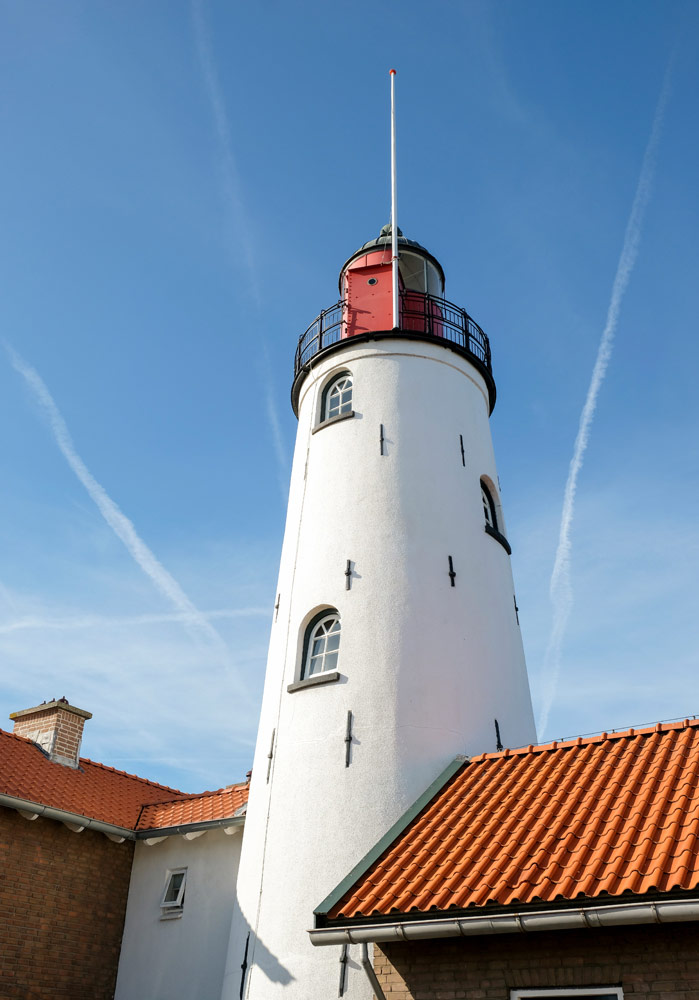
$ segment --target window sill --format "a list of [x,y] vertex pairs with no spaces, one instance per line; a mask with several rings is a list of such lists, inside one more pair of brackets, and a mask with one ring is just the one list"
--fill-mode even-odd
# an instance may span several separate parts
[[313,428],[312,433],[314,434],[325,427],[343,420],[355,417],[355,411],[352,410],[347,412],[325,419]]
[[174,908],[172,909],[161,912],[160,920],[169,920],[178,919],[183,916],[183,908]]
[[306,687],[311,687],[328,683],[334,682],[339,680],[341,675],[338,671],[327,671],[298,681],[288,685],[287,690],[290,693]]
[[503,547],[510,556],[512,551],[512,550],[505,536],[495,529],[486,523],[485,528],[486,533],[496,539]]

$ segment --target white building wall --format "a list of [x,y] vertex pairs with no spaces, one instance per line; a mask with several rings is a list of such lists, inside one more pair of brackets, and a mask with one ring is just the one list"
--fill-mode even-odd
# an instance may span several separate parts
[[[242,837],[240,827],[233,835],[225,834],[222,829],[212,829],[191,842],[176,834],[153,846],[138,841],[135,849],[118,973],[115,1000],[214,1000],[220,996],[234,900]],[[186,889],[182,917],[162,920],[161,902],[168,870],[187,867]]]
[[[485,529],[479,479],[498,483],[489,428],[487,391],[483,379],[464,357],[438,344],[393,338],[347,345],[318,362],[303,383],[279,584],[279,610],[272,631],[238,888],[240,907],[234,918],[223,999],[238,1000],[245,941],[249,936],[245,998],[264,1000],[337,996],[340,948],[313,949],[305,932],[312,926],[313,910],[457,754],[495,750],[494,718],[498,719],[504,745],[516,747],[536,740],[508,553]],[[338,608],[342,622],[338,682],[289,692],[286,686],[298,678],[304,623],[323,605]],[[346,370],[353,374],[355,416],[317,429],[321,391],[331,374]],[[358,952],[353,957],[347,995],[356,1000],[372,995],[358,965]],[[345,768],[345,735],[348,709],[354,714],[351,765]],[[354,564],[351,590],[344,589],[346,560]],[[449,554],[457,574],[454,588],[449,584]],[[467,464],[462,463],[459,435],[463,436]],[[384,455],[380,451],[380,425],[384,425]],[[272,766],[268,758],[274,732]]]

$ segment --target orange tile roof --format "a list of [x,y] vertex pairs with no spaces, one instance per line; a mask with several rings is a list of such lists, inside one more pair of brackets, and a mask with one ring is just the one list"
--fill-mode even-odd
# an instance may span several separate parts
[[137,824],[136,829],[140,830],[171,827],[204,822],[233,817],[247,802],[249,787],[246,782],[211,792],[178,800],[148,805],[144,806]]
[[[194,805],[204,800],[209,801],[207,818],[225,818],[234,814],[228,810],[242,795],[241,805],[247,797],[247,785],[233,786],[238,789],[237,797],[230,788],[198,795],[191,795],[80,757],[80,768],[75,769],[50,761],[37,745],[27,738],[0,730],[0,792],[23,800],[48,806],[128,829],[141,828],[144,812],[154,817],[174,815],[182,815],[176,822],[158,824],[163,826],[199,822],[197,809],[203,814],[207,808]],[[153,828],[146,820],[145,828]],[[176,806],[180,807],[180,813],[174,811]]]
[[344,883],[318,908],[319,924],[351,918],[365,919],[400,914],[430,914],[488,906],[509,907],[537,903],[696,889],[699,884],[699,720],[678,723],[484,755],[466,761],[409,823],[349,887]]

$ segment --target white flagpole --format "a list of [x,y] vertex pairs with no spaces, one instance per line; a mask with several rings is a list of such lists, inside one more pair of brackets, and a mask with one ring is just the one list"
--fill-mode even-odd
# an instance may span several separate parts
[[391,85],[391,243],[393,327],[396,330],[400,325],[399,302],[398,252],[397,196],[396,159],[395,94],[395,83],[396,69],[390,69]]

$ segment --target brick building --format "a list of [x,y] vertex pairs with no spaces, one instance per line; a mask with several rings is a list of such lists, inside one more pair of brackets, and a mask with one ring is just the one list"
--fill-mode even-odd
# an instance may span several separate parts
[[[575,1000],[642,996],[648,1000],[698,1000],[699,989],[699,721],[685,722],[458,759],[317,909],[312,942],[360,952],[377,997],[395,1000]],[[368,961],[368,945],[374,944],[374,971]]]
[[[149,995],[149,966],[141,958],[143,947],[167,957],[173,975],[197,977],[210,986],[212,975],[223,976],[223,958],[201,947],[197,934],[178,934],[177,924],[197,924],[197,883],[218,881],[230,912],[239,848],[240,833],[247,794],[247,783],[192,796],[79,757],[82,729],[90,714],[61,699],[13,714],[15,733],[0,732],[0,997],[27,1000],[112,1000],[121,953],[125,980],[139,980],[132,997]],[[137,930],[122,947],[125,925]],[[130,898],[138,898],[141,912],[134,912]],[[189,871],[188,899],[184,907],[184,890]]]

